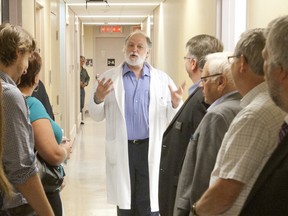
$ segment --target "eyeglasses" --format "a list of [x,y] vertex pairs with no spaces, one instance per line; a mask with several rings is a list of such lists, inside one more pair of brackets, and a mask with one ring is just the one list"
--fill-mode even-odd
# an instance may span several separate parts
[[231,65],[233,62],[233,58],[240,58],[242,55],[243,57],[246,62],[246,63],[250,63],[249,62],[247,58],[244,54],[237,54],[239,55],[230,56],[226,57],[228,58],[228,61]]
[[[229,56],[227,57],[228,61],[228,63],[232,64],[234,60],[234,58],[241,58],[239,57],[243,54],[239,54],[237,55]],[[247,61],[246,57],[243,55],[246,61]]]
[[222,73],[216,73],[216,74],[205,76],[200,78],[203,83],[206,83],[208,79],[209,78],[222,75]]
[[184,56],[184,60],[188,59],[189,60],[193,59],[191,58],[193,57],[188,57]]

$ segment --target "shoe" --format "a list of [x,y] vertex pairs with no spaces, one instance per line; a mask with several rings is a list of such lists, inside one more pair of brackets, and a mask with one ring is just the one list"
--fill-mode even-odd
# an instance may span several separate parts
[[84,125],[84,122],[82,120],[81,125]]

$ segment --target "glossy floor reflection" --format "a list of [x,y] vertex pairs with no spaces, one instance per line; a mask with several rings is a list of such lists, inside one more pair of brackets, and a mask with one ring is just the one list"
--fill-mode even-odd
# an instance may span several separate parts
[[89,117],[85,117],[85,124],[80,126],[81,128],[74,142],[73,151],[70,159],[65,167],[66,177],[66,185],[61,193],[64,207],[64,216],[116,216],[116,207],[113,205],[107,204],[105,172],[105,149],[104,144],[105,126],[105,122],[95,122]]

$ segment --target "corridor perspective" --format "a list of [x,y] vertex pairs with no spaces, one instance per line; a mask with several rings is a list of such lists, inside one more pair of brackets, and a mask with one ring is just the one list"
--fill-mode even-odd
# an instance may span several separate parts
[[[254,133],[237,137],[231,132],[231,137],[236,137],[235,149],[230,147],[230,140],[226,142],[217,160],[218,151],[222,144],[222,140],[229,128],[226,120],[220,123],[206,121],[197,129],[204,115],[216,106],[238,91],[243,96],[238,87],[243,87],[245,94],[260,85],[256,91],[252,91],[240,105],[248,106],[248,101],[263,93],[265,99],[259,99],[263,108],[268,97],[266,82],[279,88],[279,94],[286,97],[288,89],[276,84],[281,80],[284,85],[288,84],[288,63],[284,69],[271,50],[279,52],[283,59],[287,57],[288,39],[279,45],[282,49],[268,49],[264,33],[259,44],[251,40],[255,37],[246,36],[259,52],[254,54],[254,46],[240,48],[235,45],[247,30],[265,30],[267,36],[272,27],[267,24],[278,17],[288,15],[288,0],[71,0],[0,0],[0,65],[1,112],[0,155],[3,147],[3,177],[7,176],[16,193],[14,201],[5,202],[6,196],[0,196],[0,211],[13,211],[25,208],[42,216],[53,216],[52,210],[45,196],[57,194],[57,200],[52,197],[50,203],[59,213],[54,216],[117,216],[117,205],[119,216],[133,212],[148,212],[158,216],[170,216],[187,211],[194,215],[239,215],[225,212],[232,209],[226,203],[235,205],[240,211],[250,191],[273,151],[280,145],[271,135],[278,135],[280,124],[265,120],[274,115],[274,110],[260,116],[259,120],[246,117],[252,124],[244,124],[238,127],[251,133],[255,127],[264,143],[271,141],[269,155]],[[278,169],[268,166],[268,176],[275,177],[275,181],[262,180],[257,186],[270,189],[266,200],[255,192],[264,204],[260,205],[257,198],[251,205],[266,213],[256,215],[286,215],[273,213],[281,209],[288,211],[285,204],[288,198],[281,199],[280,194],[288,195],[288,149],[283,152],[283,176],[277,177]],[[201,174],[206,175],[204,189],[216,181],[222,187],[217,192],[227,195],[228,199],[216,195],[208,200],[217,202],[201,208],[201,202],[191,194],[194,179],[190,161],[196,162]],[[43,157],[46,163],[57,167],[62,163],[65,171],[64,187],[60,193],[63,206],[63,215],[58,190],[63,179],[63,171],[58,178],[51,178],[56,182],[52,192],[42,191],[40,182],[45,186],[46,181],[36,176],[35,151],[42,157],[41,152],[48,157]],[[46,104],[51,105],[54,123],[48,124],[46,112],[39,101],[44,116],[31,120],[28,102],[33,91],[40,94],[38,80],[45,88]],[[41,56],[40,66],[27,92],[18,92],[16,86],[22,82],[21,75],[27,75],[29,57],[32,53]],[[228,63],[227,70],[219,71],[207,64],[204,71],[205,56],[213,52],[225,52],[224,63]],[[5,33],[6,25],[11,25],[11,29],[24,31],[29,39],[17,40]],[[194,137],[208,146],[207,138],[216,146],[211,155]],[[10,103],[7,85],[15,91],[15,104]],[[211,206],[216,208],[216,213],[204,214]],[[251,139],[258,144],[255,149],[252,141],[251,148],[246,147]],[[107,187],[109,192],[109,199],[117,204],[109,204],[107,200]],[[226,173],[217,170],[227,165]],[[212,102],[206,92],[214,93]],[[37,180],[36,184],[30,184],[30,177]],[[272,214],[265,212],[265,207],[272,209]],[[222,129],[221,136],[215,133],[216,129]],[[206,169],[199,165],[207,163],[210,167]],[[194,155],[205,162],[194,161]],[[90,115],[95,119],[105,119],[100,122],[93,121]],[[196,36],[202,40],[191,43]],[[39,119],[44,128],[36,126]],[[283,208],[270,207],[279,203]],[[240,204],[235,201],[240,192]],[[197,153],[199,149],[203,150],[200,158]],[[216,175],[211,176],[215,164]],[[239,80],[239,85],[228,81]],[[269,129],[271,123],[271,133],[261,129]],[[253,151],[263,153],[258,157]],[[274,68],[277,80],[273,80]],[[232,88],[226,91],[224,84]],[[208,104],[213,106],[207,112]],[[0,189],[0,195],[7,195]],[[203,40],[207,36],[213,40]],[[252,65],[257,63],[257,71]],[[226,159],[226,151],[231,154]],[[66,139],[62,139],[62,130]],[[225,76],[231,71],[232,76]],[[6,65],[9,59],[11,66]],[[199,196],[205,192],[197,192]],[[15,37],[23,36],[17,33]]]
[[75,140],[73,148],[73,152],[70,159],[65,167],[66,177],[66,185],[62,192],[62,197],[65,216],[116,216],[116,207],[113,205],[107,204],[106,193],[105,160],[105,148],[104,144],[105,122],[95,122],[87,115],[85,119],[85,124],[80,127],[80,130]]

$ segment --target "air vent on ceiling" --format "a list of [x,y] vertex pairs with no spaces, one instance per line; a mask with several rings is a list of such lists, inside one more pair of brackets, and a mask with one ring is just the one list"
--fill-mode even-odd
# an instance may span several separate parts
[[105,2],[106,4],[106,6],[110,7],[108,1],[109,0],[86,0],[86,10],[87,8],[87,3],[90,2]]

